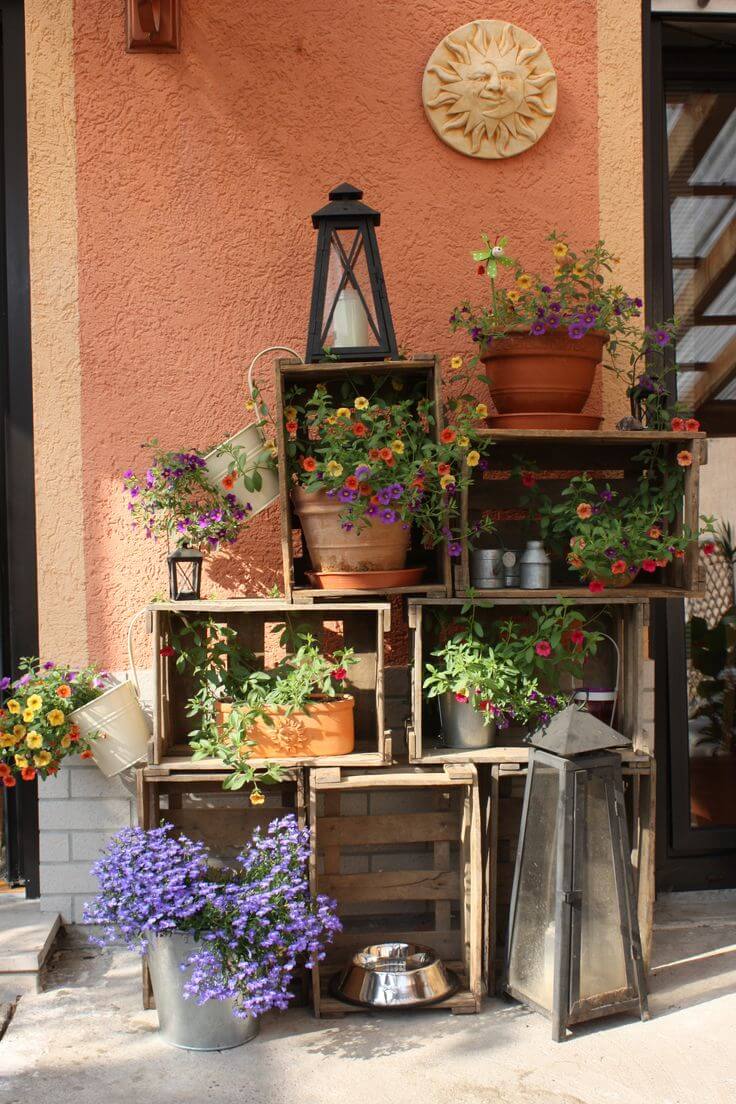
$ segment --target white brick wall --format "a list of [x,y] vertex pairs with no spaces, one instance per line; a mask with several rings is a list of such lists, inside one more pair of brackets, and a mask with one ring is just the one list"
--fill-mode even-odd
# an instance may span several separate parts
[[[131,770],[118,778],[106,779],[93,762],[76,756],[65,760],[57,776],[39,784],[40,869],[41,911],[60,913],[64,923],[81,923],[84,903],[96,892],[97,883],[89,874],[90,868],[109,838],[122,828],[136,824],[134,774]],[[141,681],[144,698],[152,682],[143,671]]]

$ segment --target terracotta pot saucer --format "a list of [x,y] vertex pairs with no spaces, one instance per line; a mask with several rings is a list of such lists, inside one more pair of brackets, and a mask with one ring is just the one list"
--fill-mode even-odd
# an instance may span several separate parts
[[411,586],[420,582],[425,570],[424,566],[390,571],[340,572],[307,572],[307,578],[316,587],[328,590],[385,590],[398,587]]
[[524,412],[526,413],[492,415],[487,419],[487,423],[490,428],[507,429],[539,429],[562,430],[568,429],[583,430],[596,430],[600,428],[603,418],[598,416],[565,412]]

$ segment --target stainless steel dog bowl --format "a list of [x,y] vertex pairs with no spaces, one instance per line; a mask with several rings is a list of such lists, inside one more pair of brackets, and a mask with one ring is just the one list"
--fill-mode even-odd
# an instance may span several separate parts
[[414,1007],[431,1004],[440,1001],[454,993],[459,986],[458,978],[444,966],[437,954],[429,948],[407,943],[384,943],[370,946],[355,954],[347,967],[333,979],[332,990],[334,996],[351,1004],[381,1009]]

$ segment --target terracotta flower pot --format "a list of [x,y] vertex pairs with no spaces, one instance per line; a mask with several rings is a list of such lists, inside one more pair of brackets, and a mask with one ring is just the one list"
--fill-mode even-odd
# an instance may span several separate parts
[[331,499],[323,491],[307,492],[296,486],[292,491],[294,506],[300,519],[313,567],[317,572],[343,572],[394,571],[404,567],[410,540],[410,529],[398,521],[391,523],[368,519],[359,534],[354,530],[346,531],[341,526],[340,513],[343,507],[337,498]]
[[611,575],[608,577],[600,580],[607,589],[621,589],[630,585],[637,577],[639,573],[639,568],[633,575],[627,571],[619,575]]
[[[348,755],[354,748],[354,712],[355,700],[352,695],[341,695],[334,698],[316,698],[309,703],[308,710],[287,713],[285,706],[267,711],[268,720],[259,718],[247,731],[247,737],[256,743],[249,751],[250,757],[274,759],[300,757]],[[216,715],[218,728],[221,732],[229,716],[237,706],[228,702],[216,702]]]
[[537,337],[525,331],[492,342],[479,356],[485,365],[492,399],[499,415],[558,413],[579,414],[588,399],[608,334],[592,331],[576,341],[563,332],[554,331]]

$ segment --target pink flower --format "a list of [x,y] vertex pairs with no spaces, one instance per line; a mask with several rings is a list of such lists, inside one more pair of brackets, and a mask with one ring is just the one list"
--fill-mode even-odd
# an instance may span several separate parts
[[166,658],[172,657],[176,654],[174,648],[170,645],[166,645],[160,649],[159,655]]
[[455,695],[455,700],[460,703],[467,703],[469,700],[469,696],[463,693],[457,692]]
[[600,593],[604,590],[604,585],[602,581],[596,579],[592,579],[588,584],[588,588],[590,592],[595,594]]
[[341,666],[332,671],[332,677],[337,680],[340,681],[344,680],[347,676],[347,669]]
[[535,651],[538,656],[543,657],[550,657],[552,650],[549,641],[545,640],[540,640],[535,645]]
[[581,648],[585,640],[585,635],[583,631],[579,629],[573,629],[570,633],[570,643],[576,648]]
[[703,543],[702,548],[703,553],[707,556],[713,555],[716,549],[715,542],[711,541],[707,541]]
[[655,560],[651,558],[647,558],[642,561],[641,567],[645,572],[652,573],[657,569],[657,564]]

